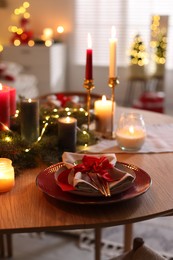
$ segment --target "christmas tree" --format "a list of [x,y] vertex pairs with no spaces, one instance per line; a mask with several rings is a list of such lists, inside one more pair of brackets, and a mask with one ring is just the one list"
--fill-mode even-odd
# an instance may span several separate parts
[[152,56],[153,60],[158,64],[165,64],[166,62],[166,58],[167,40],[167,36],[166,38],[167,31],[166,26],[161,26],[160,24],[160,20],[161,20],[160,16],[153,16],[151,27],[151,33],[152,39],[150,43],[150,47],[151,45],[153,55]]
[[18,46],[22,44],[27,44],[31,46],[34,45],[33,36],[33,32],[30,28],[30,14],[28,11],[29,6],[30,6],[29,2],[23,2],[23,3],[20,7],[15,9],[13,13],[14,18],[20,18],[18,19],[17,19],[19,23],[18,25],[11,25],[9,28],[9,30],[12,34],[10,41],[13,45]]
[[135,64],[141,66],[145,66],[143,65],[147,64],[147,59],[148,53],[147,55],[146,47],[143,41],[141,36],[139,35],[141,34],[136,34],[134,38],[134,40],[132,44],[131,45],[130,51],[129,52],[130,62],[131,64]]

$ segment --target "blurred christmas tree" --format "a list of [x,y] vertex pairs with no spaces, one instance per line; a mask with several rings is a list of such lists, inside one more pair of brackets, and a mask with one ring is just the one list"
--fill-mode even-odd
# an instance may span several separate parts
[[139,35],[141,34],[136,34],[134,38],[134,40],[132,44],[131,45],[130,51],[129,52],[130,62],[131,64],[135,64],[141,66],[145,66],[143,65],[147,64],[148,58],[147,60],[148,55],[146,49],[146,47],[143,41],[141,36]]
[[33,36],[33,32],[30,28],[30,14],[28,11],[29,6],[30,6],[29,2],[23,2],[23,3],[20,7],[15,9],[12,15],[15,21],[17,20],[18,21],[18,25],[13,25],[9,26],[9,30],[12,34],[12,36],[10,40],[10,42],[16,46],[18,46],[22,44],[29,44],[27,45],[32,46],[34,45]]
[[160,24],[160,16],[153,16],[152,23],[151,27],[152,39],[150,43],[150,45],[153,51],[152,50],[153,54],[152,57],[154,61],[158,64],[165,64],[166,62],[166,58],[167,40],[167,36],[166,38],[167,30],[165,25],[165,27],[161,27]]

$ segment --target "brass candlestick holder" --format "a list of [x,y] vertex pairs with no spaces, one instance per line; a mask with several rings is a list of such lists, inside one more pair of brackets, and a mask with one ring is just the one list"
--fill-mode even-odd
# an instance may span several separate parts
[[91,90],[95,88],[94,84],[92,79],[89,80],[87,79],[84,80],[84,85],[83,85],[84,87],[87,91],[87,108],[88,118],[87,129],[89,132],[90,120],[90,114],[91,98]]
[[109,87],[112,88],[111,100],[112,102],[111,118],[111,138],[114,139],[115,139],[115,132],[114,128],[115,122],[115,88],[118,84],[119,86],[119,81],[117,77],[110,77],[108,83]]

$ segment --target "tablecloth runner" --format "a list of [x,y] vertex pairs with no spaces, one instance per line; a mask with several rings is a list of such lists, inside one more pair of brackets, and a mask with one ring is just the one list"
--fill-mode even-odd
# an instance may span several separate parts
[[169,152],[173,152],[173,124],[156,124],[152,125],[148,125],[147,128],[147,136],[144,144],[140,150],[136,151],[124,151],[122,150],[118,147],[116,139],[114,140],[110,140],[101,138],[99,142],[97,144],[90,146],[86,147],[84,150],[92,153],[107,152],[112,153],[110,152],[119,153],[156,153]]

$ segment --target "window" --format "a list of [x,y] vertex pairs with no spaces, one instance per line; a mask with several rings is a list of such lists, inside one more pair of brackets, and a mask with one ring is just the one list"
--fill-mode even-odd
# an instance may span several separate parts
[[169,15],[168,39],[166,67],[173,70],[173,52],[171,44],[173,40],[173,10],[171,6],[171,0],[140,0],[142,1],[134,0],[76,0],[75,27],[75,62],[78,64],[85,64],[85,50],[87,47],[87,35],[89,31],[92,37],[93,47],[93,61],[94,65],[103,66],[107,66],[109,62],[109,40],[111,33],[111,28],[113,24],[116,28],[118,41],[117,60],[119,66],[125,66],[128,64],[129,60],[127,53],[133,40],[135,35],[139,32],[149,52],[150,48],[150,37],[151,33],[150,28],[152,15]]

